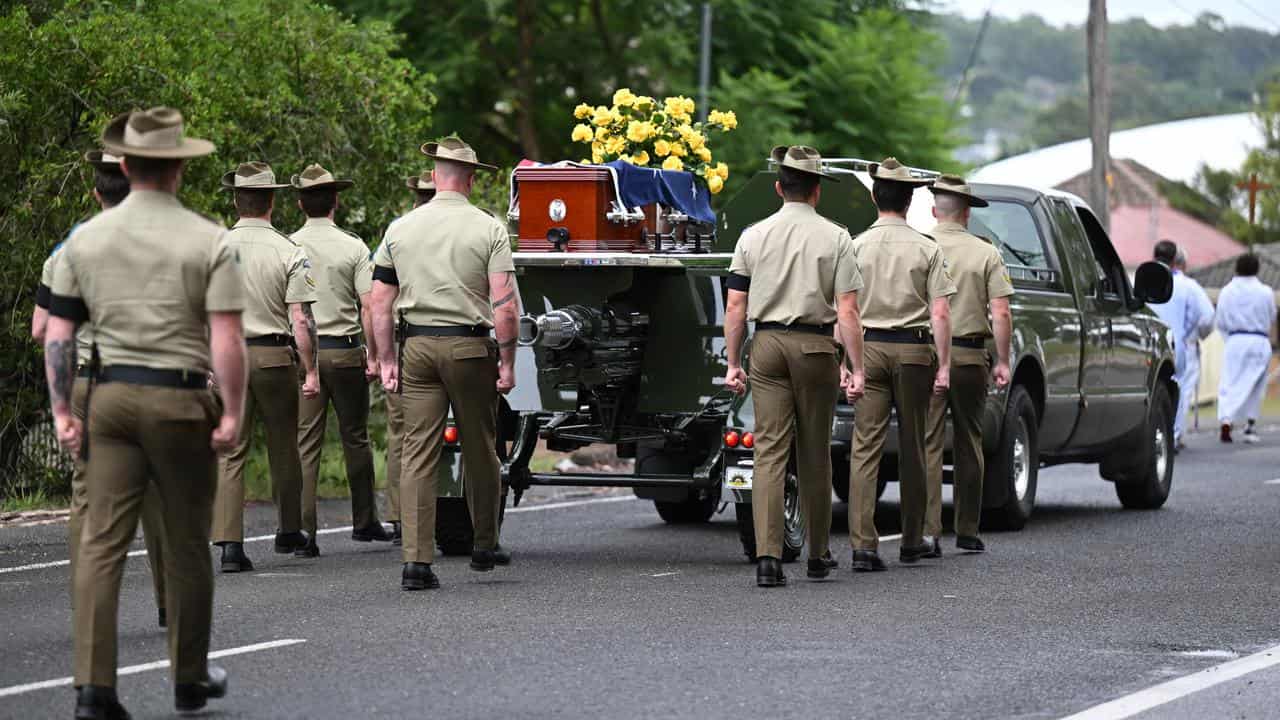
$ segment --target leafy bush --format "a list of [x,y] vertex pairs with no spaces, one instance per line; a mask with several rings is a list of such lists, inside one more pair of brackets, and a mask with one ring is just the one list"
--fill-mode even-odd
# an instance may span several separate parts
[[[246,159],[266,160],[284,179],[314,161],[358,182],[343,198],[342,223],[374,244],[388,221],[412,201],[402,179],[427,167],[417,145],[429,138],[434,79],[393,56],[399,40],[387,24],[374,21],[352,22],[332,8],[305,0],[176,0],[122,3],[76,0],[13,7],[0,17],[0,185],[6,193],[0,208],[0,243],[5,243],[7,262],[0,266],[0,401],[0,466],[11,486],[31,486],[41,481],[14,467],[30,429],[40,426],[45,400],[41,355],[28,338],[28,321],[43,259],[71,226],[96,211],[91,198],[92,170],[79,158],[96,143],[102,128],[113,115],[138,107],[170,105],[183,110],[190,134],[214,140],[220,148],[215,155],[188,164],[181,197],[192,209],[230,220],[231,202],[218,183],[220,175]],[[302,217],[290,195],[284,193],[276,222],[285,231],[301,225]]]

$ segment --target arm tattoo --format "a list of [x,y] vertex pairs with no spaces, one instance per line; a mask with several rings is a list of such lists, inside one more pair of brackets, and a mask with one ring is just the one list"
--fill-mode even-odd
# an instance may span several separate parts
[[517,346],[517,340],[513,338],[507,341],[499,343],[499,349],[505,349]]
[[51,341],[48,346],[48,361],[53,371],[53,380],[49,387],[53,408],[70,407],[72,390],[76,374],[77,354],[77,345],[74,337],[66,340]]
[[507,272],[504,287],[509,288],[513,286],[514,278],[514,272]]
[[310,304],[303,304],[302,309],[306,324],[308,336],[311,343],[312,367],[318,368],[318,351],[319,353],[317,327],[312,308]]
[[516,294],[514,290],[501,298],[491,303],[492,308],[495,310],[513,301]]

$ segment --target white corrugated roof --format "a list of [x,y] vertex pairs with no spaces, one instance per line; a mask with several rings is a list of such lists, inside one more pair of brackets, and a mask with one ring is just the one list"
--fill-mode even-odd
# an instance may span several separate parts
[[[1203,163],[1217,169],[1238,170],[1243,164],[1250,149],[1263,145],[1262,133],[1252,113],[1239,113],[1163,123],[1111,133],[1110,149],[1112,157],[1133,159],[1169,179],[1190,182]],[[971,181],[1045,187],[1053,187],[1089,169],[1091,165],[1091,145],[1087,138],[1045,148],[994,162],[973,172],[970,177]]]

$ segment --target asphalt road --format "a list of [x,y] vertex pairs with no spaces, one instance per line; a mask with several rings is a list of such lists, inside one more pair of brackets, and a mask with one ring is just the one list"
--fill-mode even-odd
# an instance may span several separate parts
[[[1267,445],[1223,447],[1203,434],[1178,459],[1173,497],[1161,512],[1125,512],[1093,467],[1069,466],[1042,471],[1037,513],[1025,532],[987,535],[988,555],[959,556],[949,536],[944,559],[906,568],[896,563],[896,543],[885,546],[890,572],[856,576],[849,572],[844,504],[837,504],[835,529],[842,567],[829,582],[806,582],[802,564],[788,565],[790,587],[761,591],[740,552],[731,510],[704,527],[665,527],[647,502],[600,496],[508,514],[503,541],[517,551],[514,567],[473,574],[461,557],[437,562],[442,590],[407,594],[399,589],[399,554],[388,546],[351,543],[344,532],[323,535],[318,561],[271,555],[266,541],[248,545],[257,573],[218,577],[213,648],[223,650],[285,640],[303,640],[220,659],[232,675],[230,696],[211,704],[210,718],[445,717],[651,718],[655,717],[1060,718],[1184,677],[1203,671],[1279,645],[1276,511],[1280,503],[1280,469],[1280,430],[1271,428]],[[74,701],[70,687],[15,689],[71,674],[67,568],[5,569],[66,559],[63,525],[0,529],[0,718],[70,717]],[[1270,665],[1131,716],[1146,718],[1273,718],[1280,691],[1280,665]],[[156,627],[146,564],[140,556],[127,564],[120,632],[121,667],[165,659],[165,636]],[[173,709],[166,671],[154,669],[120,677],[121,697],[137,718],[168,717]],[[259,507],[250,512],[256,535],[271,531],[270,513]],[[332,526],[343,525],[343,503],[328,503],[321,517]],[[896,532],[892,499],[882,514],[884,533]],[[1084,719],[1131,717],[1098,709]]]

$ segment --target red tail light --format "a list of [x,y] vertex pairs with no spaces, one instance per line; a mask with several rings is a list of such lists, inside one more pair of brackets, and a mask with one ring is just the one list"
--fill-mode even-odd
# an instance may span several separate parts
[[443,432],[443,438],[446,443],[457,443],[459,436],[458,429],[453,426],[447,426]]
[[735,431],[727,431],[724,436],[724,443],[726,447],[733,448],[739,447],[740,439],[739,434]]
[[750,432],[742,434],[741,440],[741,444],[744,448],[751,449],[754,447],[754,434]]

